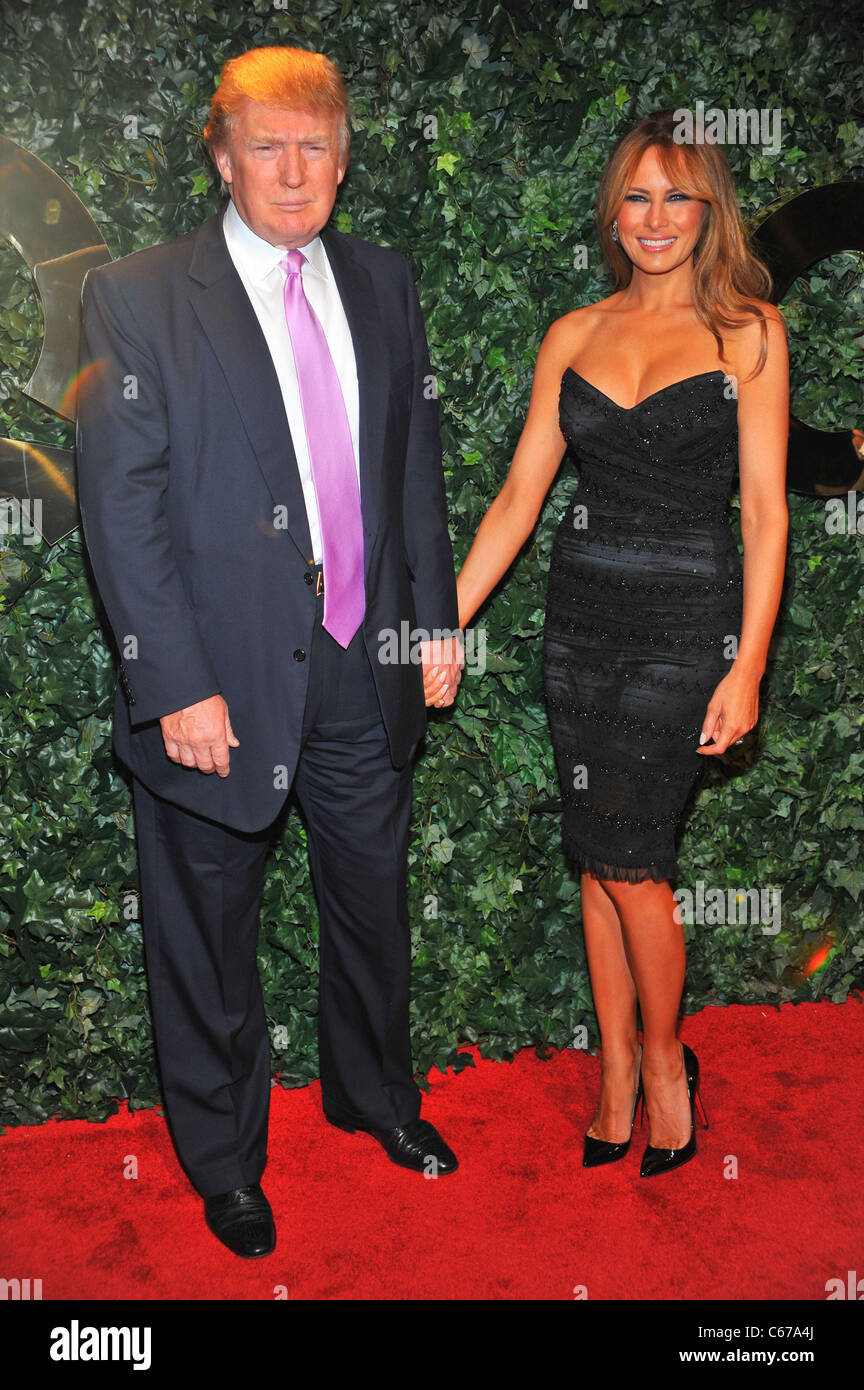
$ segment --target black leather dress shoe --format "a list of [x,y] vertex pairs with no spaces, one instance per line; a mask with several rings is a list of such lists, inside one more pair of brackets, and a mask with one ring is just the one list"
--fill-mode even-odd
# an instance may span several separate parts
[[270,1205],[259,1184],[255,1184],[204,1199],[205,1217],[208,1226],[215,1236],[234,1254],[248,1258],[256,1258],[272,1253],[276,1244],[276,1230]]
[[401,1166],[433,1176],[447,1175],[459,1168],[456,1156],[431,1124],[419,1117],[400,1126],[385,1130],[371,1129],[351,1125],[327,1116],[330,1123],[349,1133],[355,1133],[357,1129],[372,1136],[382,1145],[391,1161]]

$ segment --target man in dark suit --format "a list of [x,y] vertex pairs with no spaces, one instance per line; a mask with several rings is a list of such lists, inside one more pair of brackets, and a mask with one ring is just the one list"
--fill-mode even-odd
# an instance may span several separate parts
[[[209,1228],[236,1254],[257,1257],[275,1248],[275,1224],[259,1182],[265,1164],[271,1061],[255,948],[266,856],[289,789],[303,813],[320,923],[319,1057],[324,1114],[340,1128],[373,1134],[393,1161],[428,1174],[448,1174],[458,1166],[451,1150],[420,1113],[408,1032],[410,933],[405,904],[412,757],[426,730],[426,704],[451,704],[463,666],[434,391],[421,310],[406,259],[326,226],[348,159],[347,99],[337,70],[323,55],[287,48],[254,49],[225,65],[204,136],[230,202],[191,234],[90,271],[85,282],[77,448],[81,515],[92,566],[119,653],[113,746],[132,774],[147,972],[165,1108],[178,1155],[202,1198]],[[391,658],[407,622],[423,661]]]

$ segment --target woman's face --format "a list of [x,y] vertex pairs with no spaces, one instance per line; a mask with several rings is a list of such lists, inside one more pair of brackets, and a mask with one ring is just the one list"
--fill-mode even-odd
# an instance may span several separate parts
[[640,159],[617,215],[619,243],[634,265],[647,274],[664,274],[687,261],[697,243],[707,209],[706,204],[679,191],[663,170],[656,147],[649,147]]

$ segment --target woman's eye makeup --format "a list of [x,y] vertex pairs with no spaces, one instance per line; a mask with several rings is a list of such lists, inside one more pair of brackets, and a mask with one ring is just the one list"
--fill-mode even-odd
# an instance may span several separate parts
[[[679,200],[690,201],[690,196],[677,191],[674,191],[667,195],[667,200]],[[632,193],[625,195],[625,201],[647,201],[647,196],[639,193]]]

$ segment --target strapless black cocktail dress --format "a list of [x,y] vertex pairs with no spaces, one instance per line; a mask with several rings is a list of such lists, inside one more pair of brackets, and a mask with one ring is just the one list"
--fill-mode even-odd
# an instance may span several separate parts
[[621,407],[569,367],[562,380],[559,405],[561,429],[578,463],[579,485],[556,533],[550,565],[543,650],[543,670],[546,705],[563,800],[565,852],[577,867],[616,881],[669,880],[677,878],[676,839],[683,808],[706,759],[696,752],[708,701],[735,658],[741,620],[743,568],[728,516],[729,489],[737,464],[737,401],[732,384],[721,370],[702,373],[666,386],[629,409]]

